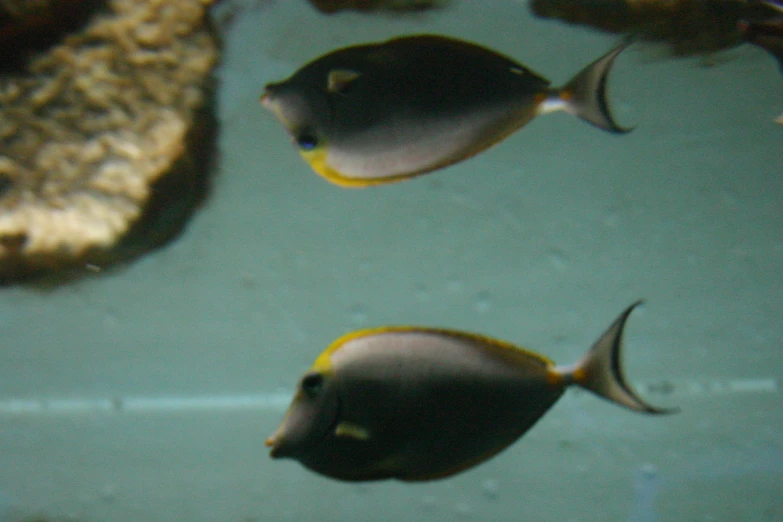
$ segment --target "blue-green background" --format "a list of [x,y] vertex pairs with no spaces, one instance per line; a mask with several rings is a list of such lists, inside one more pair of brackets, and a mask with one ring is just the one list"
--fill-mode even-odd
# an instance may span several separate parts
[[[337,47],[418,32],[442,33],[478,42],[509,55],[559,84],[616,43],[611,36],[532,17],[524,1],[455,0],[447,9],[407,16],[347,14],[323,17],[304,1],[238,2],[239,13],[226,28],[220,88],[219,169],[209,201],[177,241],[119,271],[45,292],[19,287],[0,290],[0,404],[8,410],[12,400],[74,399],[84,410],[57,402],[50,410],[0,412],[0,521],[10,522],[21,512],[98,522],[411,521],[663,522],[783,521],[783,417],[779,387],[783,333],[783,169],[783,127],[771,121],[783,110],[783,80],[772,58],[748,45],[717,56],[710,68],[700,59],[664,60],[642,45],[621,54],[609,79],[610,101],[620,122],[637,128],[623,137],[607,134],[563,113],[540,118],[489,151],[456,166],[405,183],[362,190],[343,190],[320,179],[301,161],[281,127],[257,102],[265,83],[285,77],[307,61]],[[277,425],[296,379],[334,337],[363,326],[403,323],[466,329],[512,341],[564,363],[575,362],[617,314],[638,297],[648,300],[629,320],[625,358],[628,377],[653,404],[680,406],[680,415],[652,418],[630,412],[576,391],[569,392],[530,433],[497,458],[449,480],[427,484],[345,484],[316,476],[292,461],[270,461],[262,441]],[[100,408],[140,397],[164,405],[158,410]],[[251,407],[234,409],[232,399],[253,396]],[[228,400],[228,407],[207,405],[215,397]]]

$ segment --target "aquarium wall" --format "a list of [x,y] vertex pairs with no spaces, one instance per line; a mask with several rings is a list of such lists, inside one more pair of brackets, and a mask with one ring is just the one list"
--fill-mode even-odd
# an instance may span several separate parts
[[[773,121],[783,110],[783,78],[774,59],[761,48],[744,44],[716,54],[674,58],[638,41],[618,56],[607,80],[608,102],[618,123],[634,129],[626,134],[608,133],[562,111],[538,117],[488,150],[446,168],[397,183],[350,189],[328,182],[303,161],[281,123],[258,102],[267,83],[283,80],[304,64],[334,49],[410,34],[435,33],[479,43],[520,62],[558,87],[619,42],[619,36],[534,16],[525,1],[454,1],[433,10],[321,13],[306,1],[276,0],[216,5],[223,48],[217,75],[217,157],[208,193],[180,233],[161,247],[111,266],[92,263],[65,280],[11,283],[0,290],[0,521],[65,520],[92,522],[405,521],[616,521],[639,522],[783,520],[783,419],[780,408],[783,266],[781,147],[783,127]],[[411,325],[463,330],[507,341],[565,365],[576,363],[625,307],[644,299],[628,320],[621,364],[630,383],[648,403],[680,412],[657,416],[633,412],[573,386],[522,438],[490,460],[443,480],[344,482],[316,474],[292,459],[271,459],[264,440],[278,427],[300,378],[334,339],[357,329],[387,325]],[[386,407],[368,398],[362,403],[369,411]]]

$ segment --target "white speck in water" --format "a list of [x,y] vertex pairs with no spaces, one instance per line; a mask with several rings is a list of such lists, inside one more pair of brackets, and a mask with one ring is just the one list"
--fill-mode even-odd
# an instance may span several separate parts
[[738,205],[738,198],[736,192],[732,190],[722,190],[719,194],[720,199],[724,206],[728,208],[735,209]]
[[462,502],[458,502],[455,506],[455,511],[457,515],[461,518],[467,518],[471,516],[472,512],[470,506],[466,503]]
[[458,279],[453,279],[448,281],[446,286],[446,290],[452,293],[457,293],[463,291],[464,285],[462,281]]
[[491,297],[489,291],[483,290],[476,294],[474,306],[475,311],[481,313],[485,313],[489,311],[491,307]]
[[349,319],[353,324],[358,326],[365,325],[367,321],[367,312],[365,307],[361,304],[354,304],[348,309]]
[[420,503],[423,511],[427,512],[431,512],[435,510],[437,506],[435,497],[430,495],[426,495],[421,498]]
[[653,464],[646,463],[648,464],[643,464],[640,468],[641,473],[644,477],[649,478],[655,477],[658,473],[657,467]]
[[560,249],[555,248],[550,250],[549,255],[550,264],[552,265],[554,269],[561,272],[566,270],[570,262],[569,257]]
[[417,285],[415,289],[415,296],[417,300],[422,302],[426,302],[430,301],[430,295],[427,289],[424,285]]
[[483,493],[485,497],[491,500],[495,500],[498,496],[499,492],[499,480],[490,478],[483,481],[481,487]]
[[111,484],[106,484],[99,490],[99,495],[102,500],[107,503],[113,502],[116,498],[116,491],[115,487]]
[[618,214],[615,210],[610,210],[604,218],[603,223],[606,227],[615,229],[618,228],[620,222],[620,218]]
[[106,327],[111,328],[117,327],[119,323],[117,316],[114,312],[110,311],[105,311],[103,318],[103,322]]
[[306,332],[301,328],[297,327],[294,331],[293,333],[293,337],[294,339],[297,344],[304,344],[307,340],[308,338]]

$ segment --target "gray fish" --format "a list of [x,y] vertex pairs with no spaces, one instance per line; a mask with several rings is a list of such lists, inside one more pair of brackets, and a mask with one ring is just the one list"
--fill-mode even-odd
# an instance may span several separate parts
[[551,88],[549,81],[522,65],[494,51],[468,42],[436,35],[421,35],[397,38],[381,43],[353,46],[337,50],[310,62],[285,81],[266,85],[261,104],[273,112],[291,135],[302,156],[317,173],[333,183],[347,187],[360,187],[398,181],[433,171],[464,160],[499,142],[538,115],[561,110],[567,111],[607,131],[618,133],[628,132],[614,121],[609,111],[605,92],[607,76],[613,62],[627,44],[620,45],[586,67],[562,88]]
[[624,311],[576,365],[558,366],[545,357],[498,340],[459,331],[414,327],[386,327],[357,331],[334,341],[316,360],[312,368],[301,378],[295,397],[279,428],[267,440],[273,458],[293,458],[313,471],[329,477],[349,481],[364,481],[394,478],[406,481],[423,481],[449,477],[493,457],[528,431],[571,385],[577,385],[619,405],[643,413],[666,413],[674,411],[650,406],[637,395],[624,378],[621,366],[621,343],[624,324],[637,302]]

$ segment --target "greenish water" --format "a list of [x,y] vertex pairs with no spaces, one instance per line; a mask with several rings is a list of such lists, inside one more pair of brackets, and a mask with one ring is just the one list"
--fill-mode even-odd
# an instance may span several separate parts
[[[654,60],[634,47],[620,56],[609,80],[610,101],[621,124],[637,126],[628,136],[609,135],[563,113],[541,117],[494,148],[464,163],[405,183],[361,190],[343,190],[320,179],[301,161],[280,126],[257,102],[265,83],[282,79],[308,60],[340,46],[421,32],[446,34],[481,43],[513,57],[558,84],[616,43],[600,33],[533,19],[522,1],[456,2],[452,8],[411,16],[319,15],[304,2],[279,0],[243,10],[228,28],[220,80],[220,167],[210,199],[177,241],[123,269],[46,292],[14,287],[0,290],[0,521],[11,522],[22,512],[89,521],[485,521],[773,521],[783,519],[783,419],[780,412],[783,262],[781,154],[782,127],[771,122],[783,109],[782,79],[774,61],[755,47],[732,50],[720,65],[705,68],[696,60]],[[579,391],[569,391],[526,436],[497,457],[452,479],[424,484],[345,484],[314,475],[292,460],[271,461],[263,442],[279,422],[299,376],[334,338],[356,328],[387,324],[412,324],[466,329],[518,343],[564,364],[575,362],[617,314],[638,297],[647,301],[629,320],[624,362],[629,380],[654,404],[681,407],[678,416],[650,417],[634,414]]]

